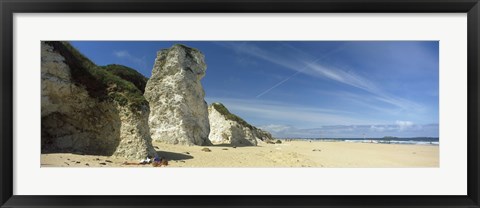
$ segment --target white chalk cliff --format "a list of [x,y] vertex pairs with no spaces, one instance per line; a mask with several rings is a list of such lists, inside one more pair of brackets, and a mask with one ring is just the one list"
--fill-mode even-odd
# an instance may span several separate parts
[[267,132],[259,129],[249,124],[245,121],[239,117],[229,112],[227,108],[223,104],[219,103],[212,103],[208,108],[210,124],[210,131],[209,138],[213,144],[229,144],[233,146],[256,146],[260,142],[273,140],[273,137]]
[[205,95],[201,82],[206,72],[206,66],[203,55],[199,50],[180,45],[158,51],[150,80],[131,68],[119,65],[98,66],[85,57],[67,42],[50,41],[41,43],[41,133],[42,153],[53,153],[57,152],[99,155],[113,155],[133,159],[140,159],[157,154],[152,145],[152,139],[166,143],[188,145],[230,144],[236,146],[253,146],[259,143],[274,140],[270,134],[249,124],[239,117],[229,112],[226,107],[219,103],[215,103],[208,107],[204,99]]
[[204,61],[204,55],[198,50],[177,44],[168,49],[164,49],[158,52],[152,72],[152,75],[148,81],[146,86],[144,95],[148,102],[150,107],[149,126],[152,139],[156,141],[160,141],[173,144],[190,145],[212,145],[208,138],[210,129],[209,125],[207,105],[204,99],[205,94],[200,81],[205,75],[206,71],[206,65]]
[[[130,86],[127,82],[107,72],[98,69],[102,73],[102,77],[111,76],[119,83],[103,83],[87,70],[97,70],[96,66],[67,43],[63,42],[41,42],[41,131],[42,153],[61,152],[68,152],[81,154],[104,155],[114,155],[134,159],[157,155],[152,145],[147,123],[148,119],[149,108],[146,102],[140,102],[133,107],[129,97],[121,97],[126,93],[120,88],[121,84]],[[113,94],[124,103],[112,99]],[[138,91],[140,97],[142,92]]]

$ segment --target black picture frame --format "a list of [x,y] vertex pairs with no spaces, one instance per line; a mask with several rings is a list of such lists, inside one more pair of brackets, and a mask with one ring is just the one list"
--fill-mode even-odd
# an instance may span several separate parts
[[[0,109],[1,121],[0,132],[1,138],[0,149],[0,203],[1,207],[171,207],[332,207],[479,207],[479,130],[478,126],[479,110],[479,40],[479,20],[480,6],[478,0],[338,0],[222,0],[84,0],[0,0],[1,18],[1,54]],[[37,196],[13,195],[13,138],[13,111],[14,107],[13,98],[13,13],[118,13],[128,13],[196,13],[200,12],[227,13],[316,13],[320,12],[339,13],[467,13],[468,23],[468,158],[468,194],[464,196],[374,196],[370,195],[358,196],[196,196]]]

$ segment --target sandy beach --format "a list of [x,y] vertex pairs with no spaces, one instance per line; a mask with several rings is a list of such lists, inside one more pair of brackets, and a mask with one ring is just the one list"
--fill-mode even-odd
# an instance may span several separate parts
[[[155,142],[153,144],[158,154],[168,160],[167,168],[184,167],[304,167],[345,168],[392,168],[439,167],[439,145],[415,145],[360,143],[315,141],[284,141],[280,144],[268,144],[262,143],[257,146],[239,147],[235,148],[227,145],[220,145],[204,147],[200,146],[188,146],[172,145]],[[138,163],[121,157],[88,155],[80,155],[67,153],[41,154],[41,167],[140,167],[152,167],[152,165],[124,165],[124,162]],[[207,147],[210,151],[201,151]]]

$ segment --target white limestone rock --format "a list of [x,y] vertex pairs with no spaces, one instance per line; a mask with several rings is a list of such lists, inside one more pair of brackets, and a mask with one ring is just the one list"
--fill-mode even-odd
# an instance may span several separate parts
[[131,159],[139,159],[157,155],[152,145],[147,122],[149,111],[148,104],[135,110],[111,101],[101,101],[91,96],[85,87],[74,82],[70,67],[67,63],[66,58],[50,44],[41,42],[41,110],[42,152],[60,152],[99,155],[113,155],[125,157]]
[[149,124],[151,136],[153,140],[174,144],[189,145],[212,145],[208,138],[210,130],[208,116],[207,105],[204,99],[205,94],[200,81],[205,75],[206,69],[206,65],[204,61],[204,55],[196,49],[177,44],[168,49],[164,49],[158,52],[152,72],[152,76],[147,83],[144,95],[149,103],[151,112],[149,118]]
[[210,126],[210,132],[209,137],[210,141],[214,144],[230,144],[233,146],[256,146],[260,142],[271,140],[274,138],[267,132],[259,129],[249,124],[245,121],[239,117],[229,112],[227,108],[223,104],[219,103],[214,103],[208,107]]

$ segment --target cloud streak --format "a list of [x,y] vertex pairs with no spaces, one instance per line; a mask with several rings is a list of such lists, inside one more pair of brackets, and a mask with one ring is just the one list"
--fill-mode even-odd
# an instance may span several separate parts
[[362,137],[371,138],[380,138],[386,136],[409,137],[438,137],[438,131],[439,127],[438,124],[433,124],[419,125],[413,124],[405,126],[403,122],[402,124],[368,125],[327,125],[316,128],[298,128],[290,125],[272,124],[260,126],[259,128],[270,132],[274,137],[283,138],[364,138]]
[[262,96],[266,94],[272,90],[286,82],[301,72],[299,71],[298,71],[294,73],[288,77],[274,85],[270,88],[269,88],[256,96],[256,98],[260,98]]
[[113,54],[116,57],[121,59],[125,59],[137,65],[146,69],[147,67],[147,62],[146,57],[144,57],[140,58],[132,55],[126,50],[121,50],[119,51],[114,51]]
[[[342,124],[353,124],[376,123],[384,123],[384,121],[376,120],[371,120],[359,119],[360,116],[355,113],[325,108],[318,108],[306,107],[301,105],[297,105],[254,99],[215,98],[211,97],[207,97],[206,99],[209,103],[218,102],[222,103],[233,113],[238,115],[243,118],[248,122],[255,121],[267,121],[269,122],[274,121],[282,123],[294,123],[298,126],[309,127],[317,127],[321,125]],[[262,123],[252,123],[254,126]]]
[[[298,74],[301,73],[316,77],[332,80],[364,91],[370,93],[373,99],[404,109],[413,110],[422,110],[424,107],[416,103],[390,94],[382,90],[372,81],[352,71],[346,71],[336,67],[323,65],[318,63],[319,61],[324,59],[329,55],[343,49],[345,45],[334,50],[317,59],[313,59],[311,54],[309,58],[307,53],[303,52],[299,49],[291,50],[295,52],[282,54],[268,52],[252,44],[248,43],[228,42],[230,43],[222,43],[222,46],[229,48],[240,54],[246,54],[272,63],[285,68],[296,71],[295,73],[269,88],[256,96],[258,98],[266,94],[289,80]],[[292,46],[287,47],[292,48]]]

